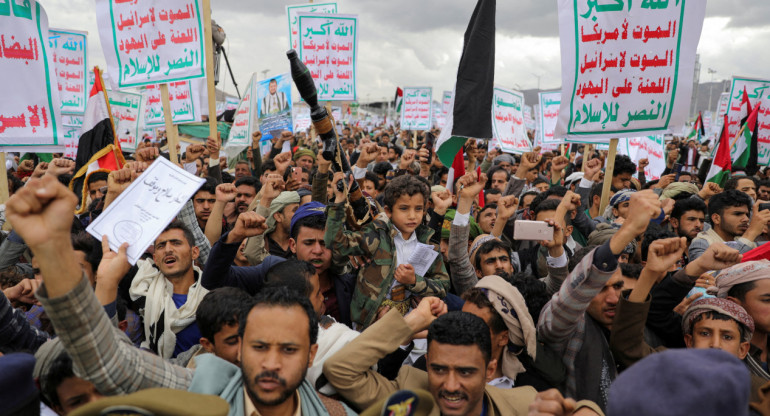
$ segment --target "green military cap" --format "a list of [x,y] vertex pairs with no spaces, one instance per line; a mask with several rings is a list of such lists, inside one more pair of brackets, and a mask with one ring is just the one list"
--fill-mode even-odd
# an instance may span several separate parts
[[225,400],[217,396],[194,393],[182,390],[163,388],[143,389],[133,394],[104,398],[81,407],[72,412],[69,416],[95,416],[116,415],[127,416],[197,416],[226,416],[229,411],[229,405]]

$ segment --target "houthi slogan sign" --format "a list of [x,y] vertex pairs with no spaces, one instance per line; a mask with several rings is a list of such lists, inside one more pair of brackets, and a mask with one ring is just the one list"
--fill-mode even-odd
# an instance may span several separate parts
[[690,0],[575,0],[558,0],[562,63],[562,99],[555,136],[571,138],[606,138],[648,135],[673,130],[679,131],[687,120],[692,90],[695,55],[705,14],[706,2]]

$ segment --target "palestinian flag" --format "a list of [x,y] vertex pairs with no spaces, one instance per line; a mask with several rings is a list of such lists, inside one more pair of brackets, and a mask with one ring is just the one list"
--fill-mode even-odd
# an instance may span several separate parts
[[693,126],[693,130],[687,137],[688,140],[695,140],[700,143],[703,137],[705,137],[705,129],[703,124],[702,115],[700,111],[699,114]]
[[731,168],[730,148],[727,136],[727,115],[725,114],[721,133],[712,164],[706,178],[706,182],[714,182],[721,186],[722,186],[730,174]]
[[[731,149],[735,149],[734,154],[736,155],[735,166],[745,167],[745,163],[748,159],[750,141],[745,140],[740,133],[732,139],[731,145]],[[744,127],[752,111],[751,105],[745,87],[744,88],[742,99],[739,112],[740,125]]]
[[760,105],[758,103],[743,124],[736,137],[737,143],[742,151],[738,156],[734,163],[735,167],[745,171],[747,175],[752,176],[758,171],[758,146],[757,142],[758,124],[757,122]]
[[108,172],[122,168],[125,162],[114,129],[106,93],[99,69],[94,67],[95,80],[88,99],[82,128],[83,132],[79,140],[75,171],[70,187],[76,194],[80,202],[80,206],[75,214],[82,214],[87,208],[87,181],[90,174],[99,171]]
[[465,173],[464,154],[464,150],[462,146],[453,158],[453,162],[449,168],[447,179],[447,185],[446,187],[450,193],[454,193],[454,185],[455,179],[462,177]]
[[402,88],[398,87],[397,88],[394,101],[395,103],[394,107],[397,115],[401,112],[403,100],[403,92]]
[[465,33],[463,49],[458,68],[455,88],[447,112],[445,125],[436,144],[436,153],[442,163],[447,167],[452,166],[458,152],[462,153],[463,147],[468,138],[492,139],[492,109],[494,78],[495,44],[495,20],[496,0],[478,0]]

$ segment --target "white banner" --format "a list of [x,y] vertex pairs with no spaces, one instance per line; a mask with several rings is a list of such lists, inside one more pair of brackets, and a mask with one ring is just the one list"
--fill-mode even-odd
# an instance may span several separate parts
[[37,0],[13,1],[0,2],[0,74],[3,74],[3,81],[0,86],[0,146],[6,151],[21,150],[21,146],[44,146],[53,150],[58,148],[62,128],[59,96],[52,51],[48,47],[48,38],[49,32],[47,15]]
[[[734,77],[732,81],[732,85],[728,101],[728,129],[729,139],[732,144],[741,127],[739,115],[744,87],[746,90],[752,109],[757,105],[761,105],[758,116],[759,129],[758,134],[758,164],[767,166],[770,160],[770,80],[752,79],[746,78]],[[731,157],[735,161],[738,146],[731,146]]]
[[87,88],[87,37],[85,32],[55,29],[50,29],[49,34],[49,47],[53,56],[54,65],[57,76],[61,113],[84,114],[89,92]]
[[554,139],[554,131],[557,121],[561,100],[561,91],[553,91],[551,92],[541,92],[538,94],[539,98],[538,115],[537,137],[539,138],[541,144],[562,144],[564,140]]
[[705,1],[647,1],[615,0],[610,2],[558,0],[558,6],[562,61],[562,100],[555,136],[579,139],[585,137],[606,138],[655,133],[678,130],[684,125],[688,115],[692,90],[695,56],[705,13]]
[[[244,148],[251,145],[251,136],[253,132],[259,129],[257,116],[256,93],[256,72],[251,77],[234,116],[234,121],[225,146],[234,154],[240,152]],[[230,152],[228,152],[228,157],[232,157]]]
[[294,132],[306,132],[309,128],[311,124],[310,109],[307,105],[301,105],[294,108]]
[[645,178],[649,181],[660,179],[661,174],[666,168],[664,148],[665,142],[662,135],[657,135],[653,136],[648,136],[623,139],[619,140],[618,149],[618,154],[626,154],[635,163],[642,159],[648,159],[649,164],[645,169]]
[[315,82],[318,92],[318,100],[325,101],[356,101],[358,19],[357,15],[328,14],[318,13],[298,13],[299,35],[299,58],[308,67]]
[[[202,115],[200,89],[199,84],[203,81],[199,80],[193,81],[178,81],[168,83],[169,96],[169,100],[171,108],[172,120],[174,124],[197,122],[201,121]],[[147,85],[142,92],[143,98],[142,104],[144,115],[144,126],[149,127],[154,127],[165,126],[165,123],[160,86],[156,85]]]
[[96,0],[96,15],[100,38],[113,88],[118,89],[192,79],[205,76],[205,56],[201,0]]
[[142,95],[137,93],[114,91],[109,91],[108,96],[114,125],[122,151],[131,152],[135,151],[140,137],[140,126],[143,114],[142,109]]
[[403,87],[403,100],[400,124],[402,130],[427,130],[431,129],[432,88],[428,87]]
[[506,153],[523,153],[531,151],[532,147],[527,135],[524,119],[523,109],[524,105],[524,97],[520,92],[497,87],[495,87],[493,96],[492,113],[493,136],[499,143],[502,151]]
[[297,13],[315,13],[336,14],[338,11],[336,2],[326,2],[324,3],[315,3],[299,5],[290,5],[286,6],[286,13],[288,21],[289,33],[289,48],[292,49],[298,50],[299,46],[298,41],[300,37],[299,33],[299,23]]

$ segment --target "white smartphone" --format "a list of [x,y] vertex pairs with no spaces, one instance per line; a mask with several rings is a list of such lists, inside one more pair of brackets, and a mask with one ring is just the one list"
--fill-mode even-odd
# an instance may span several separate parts
[[531,240],[540,241],[553,239],[553,227],[543,221],[517,220],[514,226],[514,240]]

